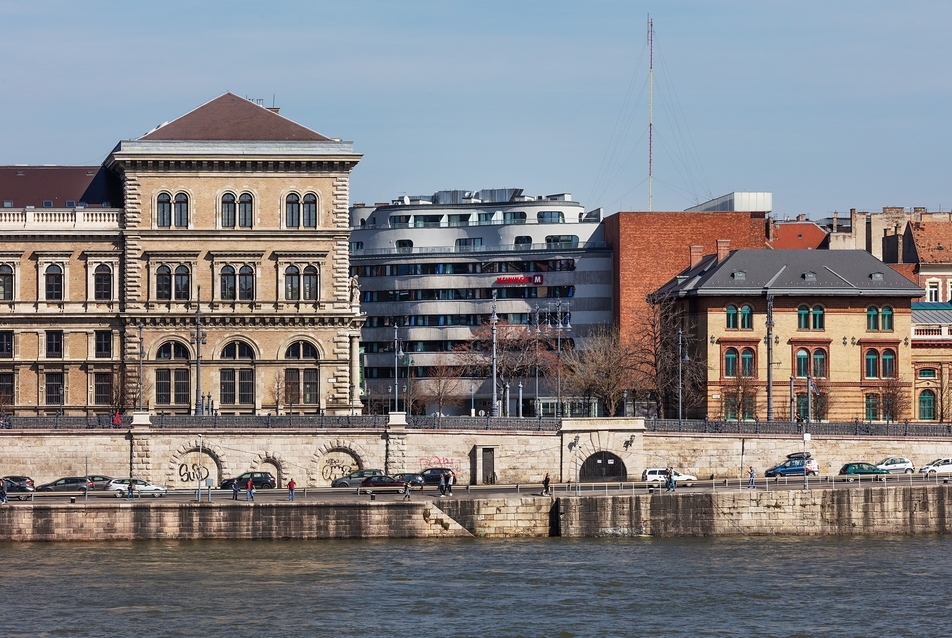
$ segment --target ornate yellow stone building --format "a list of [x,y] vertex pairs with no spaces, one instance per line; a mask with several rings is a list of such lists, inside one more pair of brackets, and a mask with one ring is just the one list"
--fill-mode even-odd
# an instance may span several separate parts
[[0,171],[0,398],[5,413],[88,415],[143,408],[156,413],[306,413],[349,414],[360,409],[358,382],[359,298],[348,276],[348,176],[360,158],[350,143],[325,137],[248,100],[227,93],[137,139],[119,142],[100,167],[2,167]]

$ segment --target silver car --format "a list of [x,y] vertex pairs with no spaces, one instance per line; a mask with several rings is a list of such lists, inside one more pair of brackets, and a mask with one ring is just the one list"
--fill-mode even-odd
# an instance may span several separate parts
[[904,457],[892,457],[884,459],[876,467],[889,471],[891,473],[904,473],[909,474],[914,473],[915,469],[914,465],[911,460]]
[[[132,479],[133,485],[133,490],[135,495],[141,497],[148,495],[155,497],[160,497],[166,495],[168,491],[168,487],[150,483],[142,479]],[[113,492],[117,498],[129,495],[128,494],[130,479],[113,479],[105,486],[104,491]]]
[[919,472],[927,475],[932,474],[952,474],[952,458],[940,458],[920,467]]

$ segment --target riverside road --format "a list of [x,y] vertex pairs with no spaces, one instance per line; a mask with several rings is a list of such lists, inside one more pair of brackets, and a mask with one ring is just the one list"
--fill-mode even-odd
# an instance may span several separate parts
[[[848,479],[837,475],[809,477],[806,489],[843,489],[896,486],[901,485],[931,485],[948,483],[949,477],[938,478],[933,474],[928,479],[919,474],[899,474],[884,476],[852,476]],[[636,481],[552,485],[552,497],[587,496],[666,495],[664,485]],[[322,502],[356,502],[372,500],[387,501],[401,501],[404,497],[402,493],[384,492],[369,494],[363,490],[358,494],[356,488],[300,487],[295,492],[295,501]],[[127,503],[127,498],[117,498],[113,492],[91,491],[87,494],[62,492],[10,493],[10,504],[69,502],[73,499],[78,503],[85,501]],[[455,486],[452,498],[510,498],[519,496],[542,497],[542,484],[520,485],[501,485]],[[750,490],[746,479],[734,478],[698,481],[691,486],[679,485],[675,493],[695,493]],[[757,478],[755,489],[759,491],[787,491],[804,489],[804,480],[801,476],[775,479]],[[288,500],[287,489],[257,489],[254,495],[255,502],[274,503]],[[178,502],[196,501],[196,490],[172,490],[160,500]],[[441,498],[436,487],[427,486],[423,491],[416,487],[411,494],[411,500]],[[232,501],[232,490],[211,489],[212,502]],[[202,489],[201,500],[206,503],[209,498],[208,489]],[[245,503],[245,490],[238,494],[238,502]],[[141,497],[149,502],[160,499],[146,495]]]

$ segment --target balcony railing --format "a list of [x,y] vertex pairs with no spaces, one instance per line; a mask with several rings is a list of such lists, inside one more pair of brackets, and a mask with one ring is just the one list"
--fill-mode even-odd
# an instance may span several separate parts
[[104,208],[40,209],[22,209],[2,208],[0,212],[0,229],[30,229],[45,230],[68,229],[103,229],[108,230],[119,229],[121,218],[121,209]]
[[920,422],[870,422],[857,420],[850,422],[818,422],[806,423],[782,421],[765,422],[767,421],[679,420],[646,420],[645,424],[647,432],[697,434],[754,434],[799,436],[806,432],[822,436],[860,437],[865,436],[900,437],[952,437],[952,424]]
[[391,248],[367,249],[358,249],[350,251],[352,256],[382,256],[400,254],[406,255],[411,254],[429,255],[434,254],[458,254],[543,251],[587,250],[606,249],[605,241],[576,242],[564,242],[521,244],[491,245],[475,246],[430,246]]

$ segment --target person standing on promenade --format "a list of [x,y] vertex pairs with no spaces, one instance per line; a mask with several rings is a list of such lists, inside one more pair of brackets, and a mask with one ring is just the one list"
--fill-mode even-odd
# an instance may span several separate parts
[[250,477],[246,484],[246,501],[254,501],[254,490],[253,481]]
[[122,425],[121,418],[119,411],[116,411],[113,416],[112,423],[114,427],[119,427]]
[[673,492],[676,490],[676,486],[673,472],[673,468],[669,467],[666,470],[666,492]]
[[749,475],[748,488],[752,489],[756,489],[755,480],[755,473],[754,468],[750,465],[749,471]]
[[404,497],[403,501],[410,501],[410,499],[411,485],[409,481],[406,481],[403,489]]
[[549,490],[550,484],[550,477],[549,473],[546,473],[543,482],[543,491],[542,496],[550,496]]
[[240,489],[240,487],[236,480],[232,482],[232,500],[237,501]]
[[440,474],[439,484],[440,498],[445,497],[446,493],[446,474],[442,472]]
[[292,477],[287,485],[289,494],[289,501],[294,501],[295,492],[295,488],[296,484]]
[[6,479],[0,479],[0,503],[6,504],[9,502],[7,493],[6,488]]
[[447,470],[447,491],[449,496],[451,497],[453,496],[452,491],[452,487],[455,482],[455,472],[451,470]]

